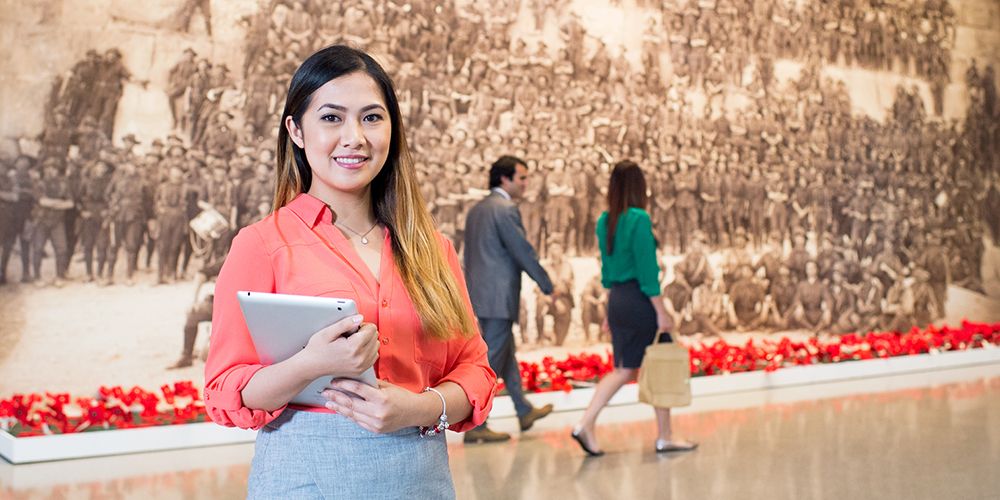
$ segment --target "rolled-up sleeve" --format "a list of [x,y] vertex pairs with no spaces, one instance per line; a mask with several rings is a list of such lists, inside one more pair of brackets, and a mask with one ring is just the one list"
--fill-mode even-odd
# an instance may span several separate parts
[[634,230],[633,249],[636,261],[636,272],[641,291],[648,297],[654,297],[660,295],[659,277],[660,271],[659,263],[656,254],[656,242],[652,230],[652,226],[650,218],[646,212],[642,211],[637,219]]
[[244,229],[236,236],[216,282],[213,309],[212,331],[209,354],[205,366],[205,385],[204,397],[207,414],[215,423],[230,427],[258,429],[278,416],[285,407],[270,412],[248,408],[243,403],[241,393],[255,373],[263,367],[256,352],[237,299],[237,291],[251,291],[274,292],[275,280],[270,260],[261,237],[255,228],[249,227]]
[[[496,375],[489,366],[487,346],[478,331],[470,338],[458,337],[449,341],[448,351],[449,355],[448,368],[439,383],[452,382],[462,387],[472,406],[472,414],[465,420],[451,424],[449,429],[460,433],[484,423],[491,409],[496,387]],[[446,238],[441,238],[451,270],[457,282],[463,301],[470,316],[475,320],[475,315],[470,301],[464,276],[453,245]]]

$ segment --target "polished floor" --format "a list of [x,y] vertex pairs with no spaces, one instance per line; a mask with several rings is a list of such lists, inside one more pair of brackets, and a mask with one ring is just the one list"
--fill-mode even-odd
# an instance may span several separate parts
[[[608,455],[587,459],[567,434],[580,412],[559,413],[539,422],[531,432],[502,444],[464,447],[457,436],[450,436],[451,466],[459,499],[856,499],[1000,499],[1000,364],[962,369],[702,398],[675,415],[676,433],[701,443],[700,449],[688,454],[658,455],[652,451],[655,429],[648,406],[630,405],[607,409],[597,432]],[[142,499],[219,499],[243,497],[252,445],[230,446],[16,466],[0,462],[0,498],[39,499],[131,498]],[[491,424],[499,430],[515,431],[516,420],[500,418]]]

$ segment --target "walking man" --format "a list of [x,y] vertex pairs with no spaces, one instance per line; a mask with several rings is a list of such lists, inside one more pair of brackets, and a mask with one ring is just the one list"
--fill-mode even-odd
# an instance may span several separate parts
[[[489,173],[490,195],[475,205],[468,213],[464,238],[464,262],[470,297],[481,331],[488,346],[490,366],[503,379],[518,416],[521,431],[527,431],[535,421],[552,412],[552,404],[536,409],[528,402],[523,393],[512,328],[514,322],[518,318],[522,271],[527,273],[539,286],[544,294],[549,295],[553,292],[553,285],[548,275],[539,263],[535,250],[527,240],[519,211],[514,201],[520,198],[527,186],[527,166],[523,160],[510,156],[502,156],[492,166]],[[505,441],[511,438],[509,434],[492,431],[485,424],[465,433],[465,443]]]

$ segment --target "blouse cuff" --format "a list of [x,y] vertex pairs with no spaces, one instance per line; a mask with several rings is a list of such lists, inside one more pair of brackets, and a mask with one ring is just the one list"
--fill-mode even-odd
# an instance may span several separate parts
[[[264,367],[264,365],[248,365],[233,370],[227,375],[223,376],[224,381],[205,388],[204,399],[206,411],[212,421],[223,426],[257,430],[276,418],[283,412],[288,405],[284,405],[277,409],[270,411],[249,408],[244,405],[241,393],[255,373]],[[220,387],[214,390],[209,387]]]
[[453,382],[462,388],[472,406],[472,412],[470,416],[461,422],[450,424],[449,429],[456,432],[464,432],[472,429],[485,422],[492,408],[495,383],[491,383],[480,367],[472,365],[457,366],[448,376],[441,380],[439,384],[446,382]]

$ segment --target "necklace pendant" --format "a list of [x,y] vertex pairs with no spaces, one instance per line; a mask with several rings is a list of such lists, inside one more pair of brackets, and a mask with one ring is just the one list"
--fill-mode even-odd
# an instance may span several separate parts
[[367,238],[368,237],[362,237],[361,242],[363,243],[361,244],[367,245],[369,242]]

